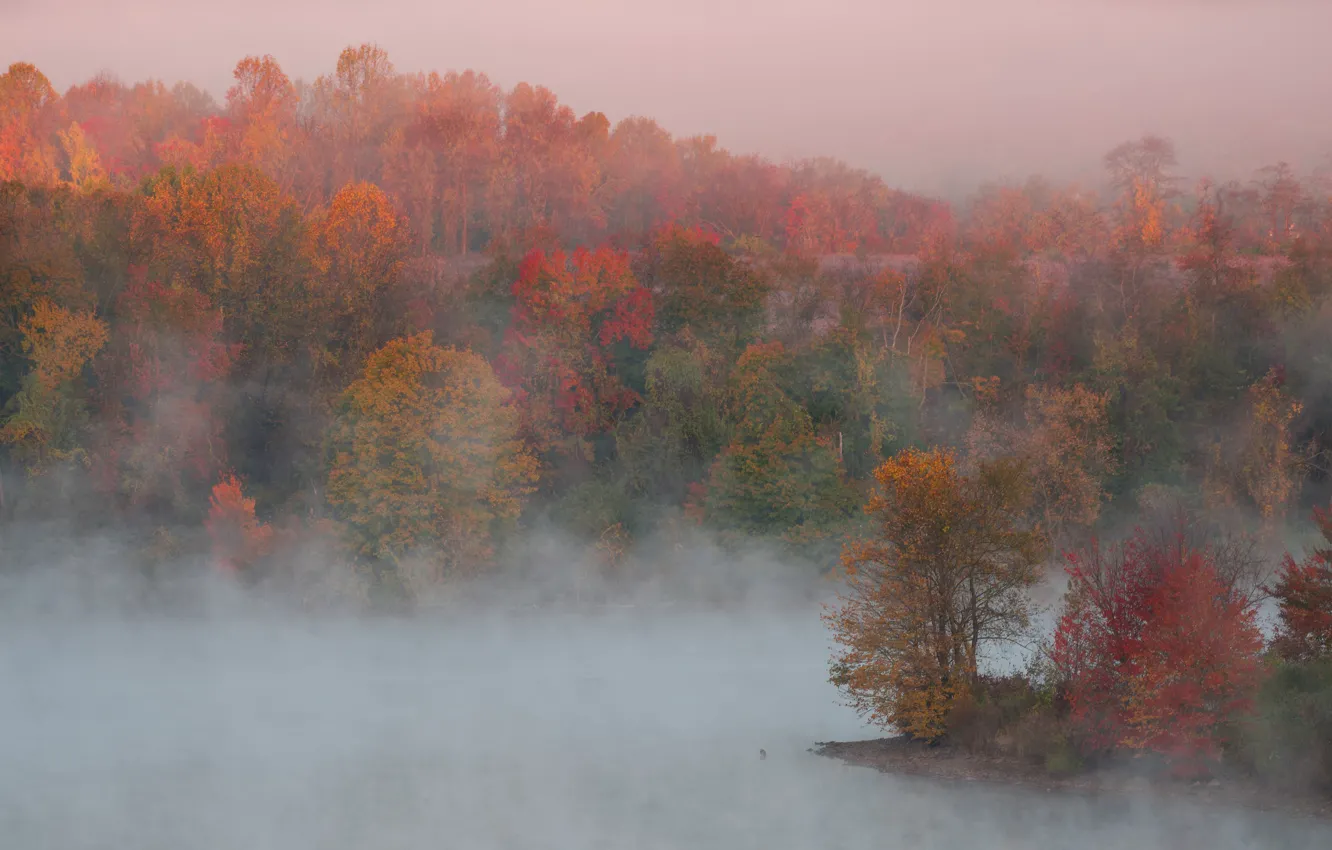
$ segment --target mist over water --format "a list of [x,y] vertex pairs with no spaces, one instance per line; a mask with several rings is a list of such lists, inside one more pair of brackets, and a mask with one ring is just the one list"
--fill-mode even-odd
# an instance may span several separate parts
[[0,628],[0,830],[5,848],[381,848],[452,847],[935,848],[1167,848],[1328,847],[1332,831],[1299,820],[1145,800],[1113,801],[887,776],[806,753],[815,741],[873,737],[826,683],[828,640],[814,606],[701,611],[676,605],[559,613],[532,609],[369,618],[296,617],[226,606],[226,613],[170,617],[18,616],[10,609]]

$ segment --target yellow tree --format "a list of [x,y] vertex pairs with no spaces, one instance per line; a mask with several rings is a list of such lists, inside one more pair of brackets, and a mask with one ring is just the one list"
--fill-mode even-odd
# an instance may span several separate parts
[[69,185],[82,191],[89,191],[109,184],[107,174],[101,163],[98,151],[88,140],[79,123],[72,123],[67,130],[59,132],[59,136],[67,167]]
[[1025,470],[1012,459],[985,463],[973,475],[963,475],[951,451],[909,449],[892,457],[875,471],[877,490],[864,508],[875,524],[874,537],[846,545],[842,558],[849,578],[840,605],[824,614],[839,648],[831,659],[831,678],[862,716],[923,739],[936,739],[946,731],[946,720],[954,702],[974,684],[983,647],[1016,637],[1028,622],[1029,604],[1025,591],[1039,580],[1039,566],[1047,550],[1045,536],[1026,522],[1031,494]]
[[346,388],[330,437],[328,499],[344,522],[356,552],[366,560],[395,567],[409,558],[427,558],[433,566],[427,578],[435,580],[483,566],[493,555],[494,538],[503,523],[515,520],[538,475],[536,461],[517,438],[518,419],[507,392],[483,358],[471,352],[435,346],[430,332],[392,341],[369,357],[362,377]]
[[90,312],[71,312],[42,297],[35,303],[32,314],[21,325],[23,351],[32,365],[16,398],[17,410],[0,431],[0,441],[13,445],[26,460],[30,474],[41,474],[57,463],[84,456],[78,442],[85,419],[84,406],[75,389],[86,365],[108,340],[108,326]]

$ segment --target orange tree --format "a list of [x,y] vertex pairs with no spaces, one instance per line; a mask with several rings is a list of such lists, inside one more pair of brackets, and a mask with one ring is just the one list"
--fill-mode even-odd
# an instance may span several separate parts
[[516,518],[536,476],[536,462],[517,439],[518,413],[509,403],[510,393],[502,386],[485,360],[472,352],[434,346],[430,331],[388,343],[368,358],[363,375],[345,390],[330,437],[327,498],[347,527],[350,542],[359,555],[372,562],[395,565],[407,557],[424,556],[434,565],[433,578],[475,567],[489,559],[498,524]]
[[1026,589],[1036,583],[1047,546],[1043,532],[1030,523],[1030,486],[1022,466],[1010,459],[983,463],[973,475],[962,474],[951,451],[908,449],[890,458],[875,471],[878,489],[864,508],[877,528],[873,538],[848,544],[842,558],[849,580],[840,605],[824,614],[839,648],[831,660],[831,681],[845,692],[853,708],[873,721],[924,739],[936,739],[946,731],[945,720],[956,699],[974,683],[983,646],[1016,637],[1029,621]]

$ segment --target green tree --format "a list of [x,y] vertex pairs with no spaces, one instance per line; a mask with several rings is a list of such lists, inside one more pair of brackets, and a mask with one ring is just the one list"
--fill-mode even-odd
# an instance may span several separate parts
[[728,411],[733,430],[732,439],[710,469],[703,506],[708,521],[725,530],[750,535],[780,535],[784,540],[803,548],[824,542],[852,516],[856,497],[844,478],[836,447],[830,440],[816,436],[810,415],[784,390],[781,372],[790,364],[782,344],[750,345],[737,364],[729,388]]

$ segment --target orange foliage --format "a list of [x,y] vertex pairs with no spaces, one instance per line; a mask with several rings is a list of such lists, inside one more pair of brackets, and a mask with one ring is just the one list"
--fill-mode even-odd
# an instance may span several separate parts
[[214,562],[222,569],[233,572],[244,571],[268,553],[273,537],[272,528],[255,517],[255,500],[244,496],[240,482],[233,473],[222,477],[212,488],[209,513],[204,523],[212,541]]

